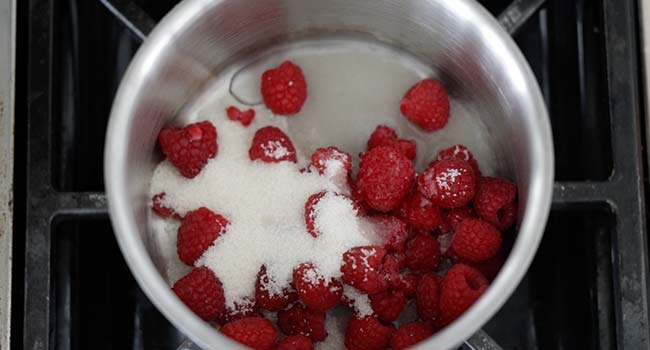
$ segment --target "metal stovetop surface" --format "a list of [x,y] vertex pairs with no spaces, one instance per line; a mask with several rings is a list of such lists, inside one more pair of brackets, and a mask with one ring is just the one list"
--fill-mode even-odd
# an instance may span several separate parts
[[11,303],[12,250],[13,198],[13,161],[14,109],[14,84],[15,72],[14,68],[15,54],[15,0],[0,0],[0,350],[9,350]]

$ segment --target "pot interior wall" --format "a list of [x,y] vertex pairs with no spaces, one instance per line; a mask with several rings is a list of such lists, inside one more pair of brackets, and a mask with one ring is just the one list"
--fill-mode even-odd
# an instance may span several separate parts
[[161,263],[147,238],[150,211],[148,189],[152,171],[160,160],[155,140],[162,125],[174,122],[181,111],[195,100],[217,75],[234,62],[280,43],[311,38],[349,35],[383,43],[405,50],[430,66],[438,77],[443,80],[451,96],[480,119],[486,129],[497,160],[493,166],[498,174],[514,179],[519,185],[520,220],[527,213],[529,176],[535,172],[541,155],[532,150],[529,140],[539,138],[529,119],[541,116],[527,116],[525,111],[535,110],[537,102],[528,90],[525,71],[513,60],[509,48],[489,30],[477,30],[473,23],[476,19],[461,1],[445,8],[434,2],[351,1],[339,0],[330,1],[274,0],[266,1],[240,0],[205,2],[205,9],[185,18],[176,16],[169,19],[166,28],[179,28],[174,32],[156,32],[155,55],[149,55],[136,73],[143,81],[137,95],[130,129],[124,137],[130,151],[126,157],[129,193],[138,230],[154,261],[160,270]]

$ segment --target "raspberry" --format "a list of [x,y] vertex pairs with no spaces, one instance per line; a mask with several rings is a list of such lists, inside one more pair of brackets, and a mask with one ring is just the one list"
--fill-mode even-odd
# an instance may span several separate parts
[[418,192],[418,191],[414,191],[404,199],[397,211],[398,216],[405,221],[416,228],[426,230],[433,230],[442,222],[442,213],[439,207],[424,197]]
[[419,234],[410,241],[408,242],[406,254],[406,264],[408,268],[415,271],[422,270],[431,270],[436,268],[440,261],[440,256],[441,256],[439,243],[436,238],[428,234]]
[[363,292],[370,294],[381,292],[387,288],[388,284],[381,272],[383,259],[387,252],[383,248],[376,246],[364,246],[362,247],[356,247],[349,250],[343,255],[343,262],[340,269],[342,273],[341,279],[347,284],[354,287]]
[[454,208],[445,211],[441,222],[438,227],[438,229],[441,235],[451,234],[455,231],[456,227],[462,220],[477,217],[472,207],[468,205],[465,206]]
[[[317,206],[319,202],[323,199],[328,192],[326,191],[322,191],[309,196],[305,204],[305,223],[307,230],[314,238],[318,237],[321,233],[316,227],[316,218],[318,217]],[[345,200],[349,200],[353,208],[356,212],[357,216],[363,215],[362,214],[361,210],[357,204],[348,196],[336,193],[329,193],[332,195]]]
[[444,208],[453,208],[462,206],[469,202],[474,196],[476,182],[473,170],[467,162],[461,160],[451,159],[432,162],[418,179],[418,188],[421,194],[436,204]]
[[293,282],[300,298],[307,307],[323,312],[337,305],[341,299],[342,291],[342,287],[339,281],[334,279],[326,280],[320,273],[317,268],[310,263],[303,263],[296,268],[293,273]]
[[430,326],[423,322],[414,322],[405,324],[399,327],[395,333],[391,341],[392,350],[399,350],[408,348],[420,342],[433,335],[433,331]]
[[225,233],[229,221],[222,216],[213,212],[205,207],[202,207],[193,211],[187,213],[178,230],[177,245],[177,249],[178,255],[181,261],[188,265],[194,265],[195,261],[202,256],[205,251],[212,245],[215,240]]
[[461,144],[458,144],[442,150],[438,153],[437,160],[441,160],[452,159],[462,160],[468,162],[472,167],[474,171],[476,177],[478,178],[481,174],[478,164],[472,153],[468,149],[467,147]]
[[157,194],[153,196],[152,201],[153,205],[152,206],[153,211],[159,216],[165,218],[173,218],[180,219],[181,217],[171,208],[163,204],[165,196],[166,196],[165,192]]
[[416,158],[416,152],[417,148],[415,142],[411,140],[401,139],[398,138],[396,132],[390,127],[383,125],[379,125],[371,135],[367,143],[367,149],[368,151],[374,148],[382,146],[392,147],[403,153],[408,158],[412,160]]
[[393,257],[397,262],[400,271],[406,268],[406,256],[405,251],[403,252],[396,252],[394,251],[387,255],[388,256],[389,255]]
[[440,295],[440,280],[438,276],[431,272],[429,272],[422,275],[418,283],[416,291],[416,305],[419,318],[424,321],[436,321],[440,315],[439,303]]
[[478,270],[460,263],[451,267],[442,280],[440,291],[440,307],[441,317],[444,324],[449,324],[463,313],[483,294],[488,287],[488,281]]
[[287,287],[277,293],[273,293],[268,288],[270,280],[269,276],[267,275],[266,266],[262,265],[256,281],[255,298],[258,307],[272,311],[276,311],[284,309],[291,303],[297,300],[298,298],[297,292],[291,287]]
[[346,175],[350,171],[352,164],[352,157],[347,153],[342,151],[335,147],[331,146],[326,148],[319,148],[315,150],[311,157],[311,163],[321,175],[326,174],[336,175],[341,173]]
[[310,338],[300,335],[295,336],[290,336],[286,338],[279,342],[277,346],[277,350],[314,350],[313,344]]
[[481,262],[489,259],[495,256],[498,252],[501,246],[501,234],[494,226],[480,219],[465,219],[457,227],[452,242],[452,246],[455,253],[462,258],[474,262]]
[[444,216],[446,220],[451,226],[454,231],[459,223],[466,219],[472,219],[477,217],[472,207],[468,206],[462,206],[464,207],[453,208],[447,211]]
[[514,222],[516,214],[516,209],[515,200],[517,189],[514,183],[504,179],[489,177],[482,177],[478,180],[474,202],[474,206],[479,216],[494,225],[501,230],[505,230],[511,226]]
[[263,73],[261,80],[261,93],[265,104],[273,113],[281,115],[292,115],[300,111],[307,97],[307,85],[301,68],[290,61],[284,61],[280,66],[268,70]]
[[390,322],[397,320],[404,309],[407,302],[407,299],[403,292],[398,290],[392,290],[370,295],[369,297],[372,308],[375,314],[381,321]]
[[397,285],[401,278],[400,271],[403,267],[403,262],[405,259],[403,255],[399,256],[393,253],[394,254],[386,254],[383,259],[382,264],[381,271],[381,275],[388,284],[389,285]]
[[403,292],[405,296],[409,298],[413,297],[416,293],[417,286],[421,277],[418,273],[409,273],[407,274],[401,275],[399,279],[393,285],[395,289]]
[[393,252],[405,252],[405,244],[409,234],[407,225],[402,220],[390,215],[377,214],[369,218],[372,224],[373,230],[378,239],[378,242],[387,250]]
[[394,149],[389,147],[377,147],[362,155],[360,165],[357,184],[361,196],[368,206],[379,211],[388,212],[398,207],[404,197],[408,194],[415,177],[415,171],[412,162],[402,154]]
[[378,125],[370,136],[367,142],[367,150],[377,147],[381,146],[385,146],[386,141],[390,141],[398,139],[397,132],[396,134],[395,130],[385,125]]
[[307,230],[314,238],[318,237],[321,233],[315,228],[316,213],[317,213],[315,208],[319,201],[324,197],[327,192],[322,190],[321,192],[313,194],[308,198],[305,204],[305,222]]
[[438,81],[431,79],[424,79],[419,82],[409,89],[401,100],[400,107],[401,113],[410,121],[425,131],[434,131],[443,128],[448,122],[450,109],[448,96],[443,85]]
[[217,129],[209,122],[205,121],[188,125],[183,128],[169,127],[165,127],[159,132],[158,140],[161,146],[163,152],[172,165],[174,165],[184,177],[193,178],[200,172],[207,163],[209,158],[214,158],[218,152],[217,137]]
[[245,318],[256,317],[261,316],[258,308],[254,301],[247,297],[241,300],[235,301],[235,308],[227,308],[217,316],[216,320],[219,324],[223,325],[231,322]]
[[283,131],[276,127],[268,126],[259,129],[255,134],[249,152],[249,156],[251,160],[260,160],[269,163],[275,163],[285,161],[297,162],[296,151],[290,139]]
[[225,309],[225,303],[224,294],[221,282],[211,270],[206,267],[195,268],[175,283],[172,288],[176,295],[196,314],[203,319],[208,321],[213,319]]
[[298,303],[297,303],[289,308],[278,312],[277,319],[278,326],[285,334],[290,336],[301,335],[309,337],[312,341],[317,342],[322,341],[326,338],[328,334],[325,328],[326,313],[310,309]]
[[228,119],[235,121],[239,121],[242,125],[247,126],[251,123],[255,116],[255,111],[252,109],[248,109],[244,111],[239,110],[237,107],[231,106],[226,109]]
[[394,331],[394,326],[382,324],[377,317],[371,316],[360,318],[356,316],[352,316],[349,321],[346,331],[345,338],[345,344],[347,349],[364,350],[374,350],[383,349],[388,347]]
[[479,263],[475,263],[468,261],[462,261],[472,267],[476,269],[485,277],[490,281],[494,280],[498,274],[505,261],[504,256],[498,254],[493,257],[487,260]]
[[242,344],[257,350],[266,350],[271,348],[277,340],[277,332],[272,322],[265,318],[261,317],[250,317],[231,322],[220,328],[221,333]]

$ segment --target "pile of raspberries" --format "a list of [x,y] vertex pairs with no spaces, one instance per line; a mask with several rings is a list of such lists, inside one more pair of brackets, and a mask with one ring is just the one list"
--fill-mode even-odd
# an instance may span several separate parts
[[[344,284],[368,295],[373,313],[362,317],[354,313],[348,321],[344,345],[351,350],[404,349],[428,338],[463,314],[485,291],[503,263],[501,252],[502,233],[512,227],[516,217],[517,187],[509,180],[483,176],[471,152],[464,145],[455,145],[441,151],[422,173],[416,173],[413,162],[416,155],[416,144],[411,140],[401,139],[391,127],[379,125],[367,141],[367,151],[362,154],[356,179],[351,175],[352,156],[334,147],[320,148],[313,153],[308,171],[326,172],[330,160],[344,165],[337,168],[347,173],[352,195],[335,194],[352,200],[358,215],[367,217],[381,234],[379,245],[352,248],[344,254],[340,279],[326,280],[311,263],[304,263],[295,267],[292,285],[278,295],[272,295],[263,287],[268,280],[265,266],[260,267],[253,306],[234,310],[226,309],[222,284],[212,271],[205,267],[197,267],[174,284],[173,290],[186,305],[204,320],[218,323],[223,334],[253,349],[302,350],[314,349],[314,343],[323,341],[328,336],[325,326],[327,311],[338,305],[353,305],[342,293]],[[210,122],[199,122],[182,128],[166,127],[159,133],[159,142],[166,157],[184,177],[193,178],[218,151],[216,129]],[[178,236],[177,251],[181,261],[191,266],[226,231],[228,219],[203,207],[181,216],[162,204],[165,193],[153,196],[153,209],[159,216],[181,220]],[[307,86],[301,69],[289,60],[263,73],[260,89],[266,106],[276,115],[291,115],[299,112],[307,97]],[[424,79],[407,91],[399,105],[402,115],[423,130],[432,131],[443,128],[449,119],[449,100],[442,83],[432,79]],[[272,162],[296,162],[296,151],[289,137],[278,128],[268,126],[257,130],[249,151],[251,161]],[[325,193],[310,195],[305,205],[306,234],[317,237],[315,206]],[[226,110],[227,117],[248,126],[256,115],[253,109],[241,111],[234,106]],[[394,323],[400,316],[410,298],[415,300],[418,318],[396,327]],[[261,309],[277,313],[277,324],[262,316]]]

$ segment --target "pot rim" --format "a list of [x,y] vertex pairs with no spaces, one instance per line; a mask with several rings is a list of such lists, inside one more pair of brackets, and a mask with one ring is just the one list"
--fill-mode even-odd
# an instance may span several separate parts
[[[155,266],[139,236],[133,213],[128,210],[130,206],[126,186],[124,154],[128,154],[127,143],[128,127],[137,95],[148,73],[148,61],[173,41],[176,35],[174,29],[196,18],[217,0],[184,0],[171,11],[154,29],[137,53],[124,76],[114,101],[107,130],[104,161],[106,189],[111,220],[119,246],[130,269],[143,291],[166,318],[198,345],[206,349],[237,348],[241,346],[221,334],[189,310],[174,294]],[[526,214],[521,223],[516,241],[506,262],[486,293],[458,319],[426,341],[417,345],[414,349],[427,349],[436,348],[449,349],[459,345],[474,333],[496,313],[514,291],[525,274],[538,248],[550,210],[553,184],[554,160],[551,130],[547,112],[539,86],[523,55],[510,36],[484,8],[474,0],[458,0],[451,2],[454,9],[483,29],[482,33],[491,45],[499,46],[503,61],[508,63],[511,74],[519,75],[522,88],[527,90],[526,101],[538,115],[531,119],[537,132],[530,138],[532,157],[539,161],[531,171],[526,204]]]

